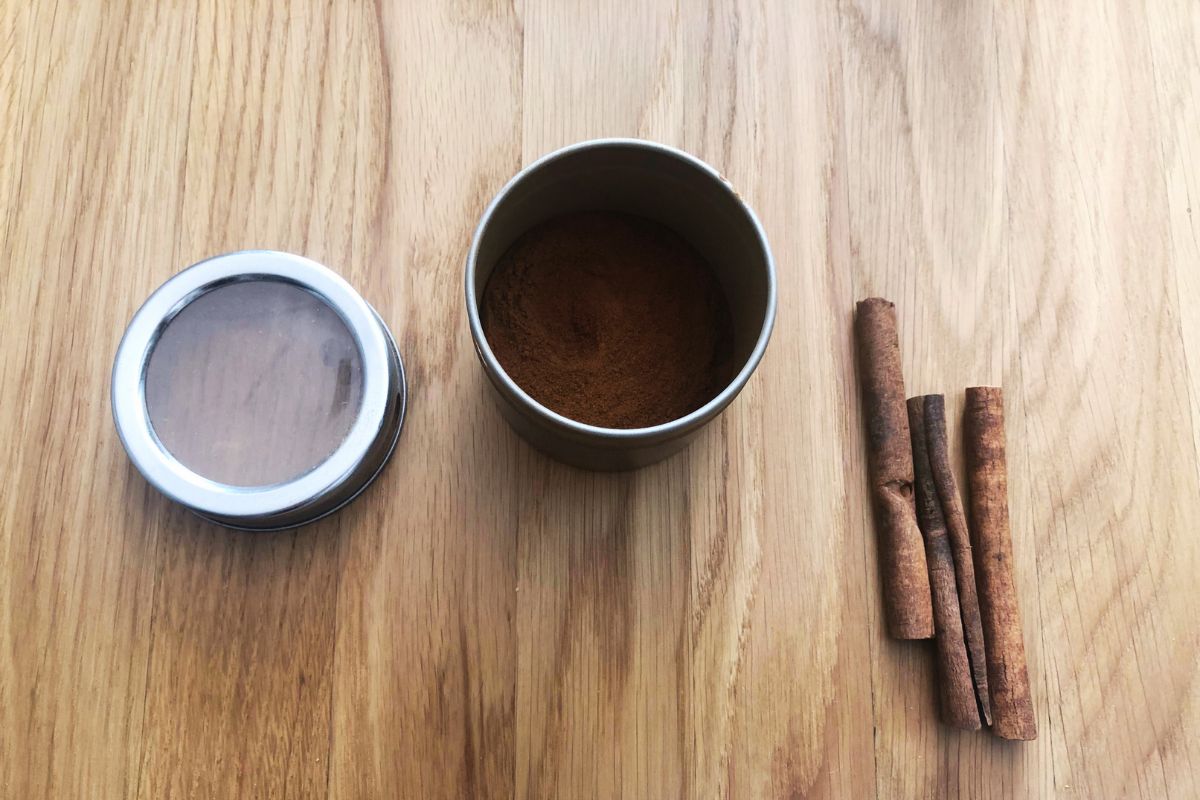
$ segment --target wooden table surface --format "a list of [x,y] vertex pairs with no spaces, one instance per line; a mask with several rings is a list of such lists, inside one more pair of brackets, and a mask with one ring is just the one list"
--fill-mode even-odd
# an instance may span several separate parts
[[[1192,2],[905,3],[841,0],[592,4],[559,2],[81,3],[0,3],[0,476],[0,795],[6,798],[445,797],[1196,797],[1200,791],[1200,213],[1200,6]],[[490,404],[467,331],[460,274],[472,230],[487,201],[522,164],[571,141],[611,135],[648,137],[690,150],[720,168],[759,212],[779,262],[779,319],[766,359],[743,395],[684,455],[633,474],[590,474],[554,464],[516,439]],[[251,246],[295,251],[333,266],[374,304],[397,336],[411,376],[411,411],[395,458],[372,490],[342,514],[297,532],[245,536],[206,524],[153,492],[128,463],[110,419],[108,376],[117,341],[136,307],[162,280],[202,257]],[[930,646],[885,639],[850,337],[853,301],[878,293],[898,302],[909,393],[946,392],[955,431],[965,385],[996,383],[1006,387],[1015,562],[1040,738],[1024,745],[947,730],[936,721]]]

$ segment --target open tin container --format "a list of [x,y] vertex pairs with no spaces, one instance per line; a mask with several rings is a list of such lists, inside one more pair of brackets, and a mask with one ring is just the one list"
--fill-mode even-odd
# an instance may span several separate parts
[[116,427],[132,462],[151,485],[201,516],[228,527],[251,530],[274,530],[307,524],[339,509],[360,494],[381,470],[395,446],[405,415],[406,385],[402,362],[391,334],[374,309],[343,279],[316,262],[289,253],[245,250],[201,261],[170,279],[149,298],[133,318],[119,346],[112,374],[112,404]]
[[[514,430],[538,449],[565,463],[591,470],[628,470],[652,464],[684,449],[702,429],[721,414],[745,386],[764,355],[774,323],[777,303],[775,266],[765,232],[752,209],[714,168],[688,153],[655,142],[633,139],[599,139],[573,144],[542,157],[519,172],[491,201],[476,229],[465,267],[465,296],[468,321],[478,359],[499,402],[500,411]],[[650,427],[623,429],[597,427],[571,419],[541,404],[511,378],[496,357],[485,335],[480,306],[488,281],[499,259],[523,233],[554,217],[583,210],[618,211],[660,223],[682,237],[709,262],[729,302],[733,320],[737,371],[728,384],[706,404],[679,419]]]

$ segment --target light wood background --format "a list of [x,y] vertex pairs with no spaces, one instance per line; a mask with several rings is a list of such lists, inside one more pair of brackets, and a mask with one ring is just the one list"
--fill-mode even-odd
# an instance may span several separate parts
[[[828,0],[678,3],[491,2],[1,2],[0,22],[0,795],[7,798],[380,797],[422,798],[1196,797],[1200,791],[1200,208],[1200,5],[1184,0],[977,3]],[[486,397],[464,319],[460,268],[483,205],[523,163],[574,140],[611,135],[644,136],[688,149],[719,167],[759,211],[779,261],[780,318],[764,364],[740,399],[685,455],[637,473],[598,476],[555,465],[514,438]],[[107,378],[118,339],[136,307],[164,279],[198,258],[247,246],[291,250],[332,265],[364,293],[396,333],[411,376],[411,411],[395,460],[368,494],[335,518],[293,533],[251,536],[207,525],[152,492],[127,462],[110,419]],[[853,300],[877,293],[899,303],[909,394],[946,391],[956,420],[963,386],[998,382],[1006,388],[1016,564],[1040,739],[1024,746],[947,730],[936,721],[930,648],[884,638],[850,339]]]

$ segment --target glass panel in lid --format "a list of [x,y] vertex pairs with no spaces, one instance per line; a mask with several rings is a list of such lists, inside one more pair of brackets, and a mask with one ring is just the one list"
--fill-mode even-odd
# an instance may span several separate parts
[[319,297],[296,285],[276,280],[258,279],[226,284],[203,294],[184,307],[164,328],[148,359],[144,387],[148,416],[159,441],[175,459],[201,476],[225,484],[247,487],[270,485],[293,480],[319,465],[342,443],[358,415],[362,397],[362,359],[352,336],[339,315]]

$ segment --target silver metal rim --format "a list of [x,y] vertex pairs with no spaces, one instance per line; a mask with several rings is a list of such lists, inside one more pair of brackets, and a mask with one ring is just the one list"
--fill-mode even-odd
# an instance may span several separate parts
[[[112,375],[112,404],[115,423],[126,450],[140,473],[163,494],[205,516],[227,524],[239,519],[247,524],[310,504],[335,491],[360,468],[384,429],[392,387],[389,366],[394,347],[385,326],[371,308],[346,281],[322,265],[297,255],[272,251],[241,251],[203,260],[170,279],[150,296],[133,318],[119,346]],[[291,481],[260,487],[242,487],[215,482],[188,469],[162,446],[152,428],[145,401],[144,379],[147,360],[162,330],[184,306],[208,291],[233,281],[271,279],[292,283],[316,294],[338,313],[359,348],[363,364],[363,393],[360,411],[344,441],[325,461]],[[378,469],[369,471],[372,479]]]
[[[777,301],[776,268],[765,232],[757,216],[719,172],[695,156],[667,145],[646,140],[627,138],[605,138],[584,141],[561,148],[538,159],[517,173],[497,194],[488,206],[475,230],[465,269],[465,290],[469,324],[476,348],[491,375],[523,402],[529,411],[551,424],[583,437],[628,442],[667,439],[685,434],[727,405],[740,392],[763,357],[774,325]],[[505,371],[494,354],[484,334],[474,290],[478,252],[483,234],[496,210],[518,184],[547,164],[583,150],[612,147],[648,150],[677,159],[705,173],[721,186],[747,216],[765,256],[768,273],[768,298],[767,311],[755,345],[745,364],[731,382],[715,397],[703,406],[681,418],[655,426],[632,429],[605,428],[575,421],[544,406],[523,390]]]

